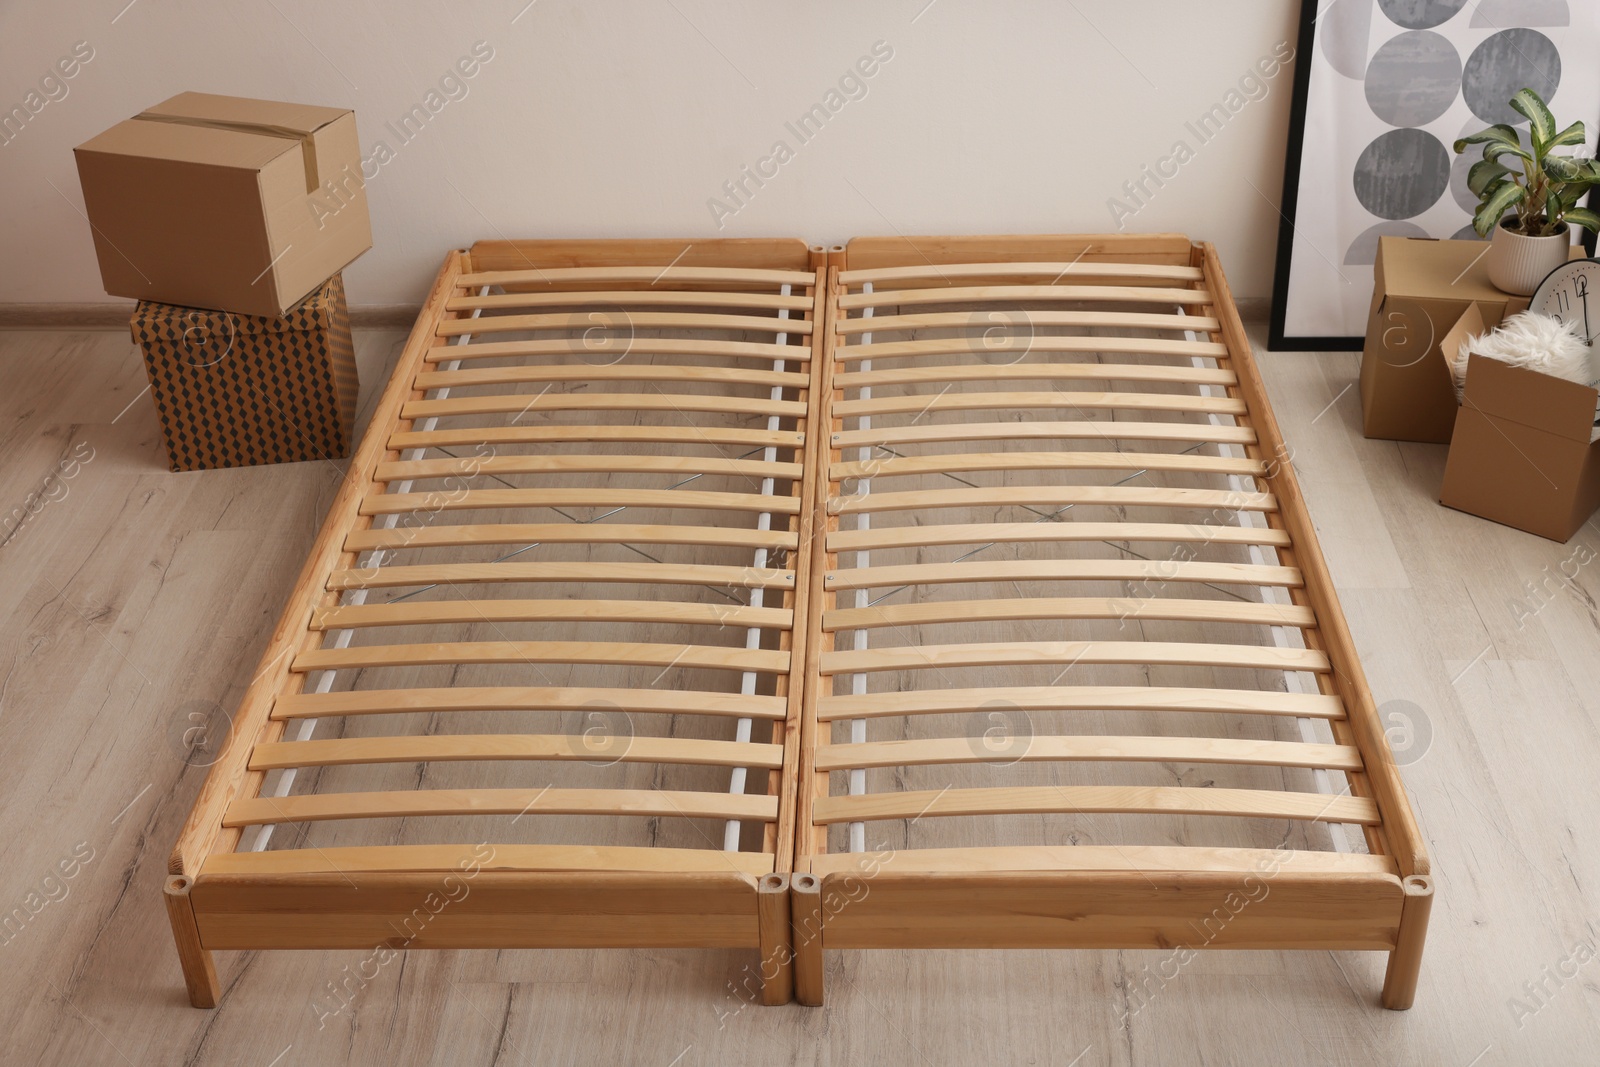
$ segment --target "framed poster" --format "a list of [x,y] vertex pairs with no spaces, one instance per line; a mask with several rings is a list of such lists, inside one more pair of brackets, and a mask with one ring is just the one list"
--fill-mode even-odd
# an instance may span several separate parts
[[1507,103],[1517,89],[1532,88],[1547,101],[1561,125],[1583,120],[1589,140],[1572,155],[1593,156],[1600,125],[1600,5],[1591,0],[1303,0],[1276,263],[1269,347],[1275,350],[1359,350],[1370,303],[1378,239],[1387,235],[1478,240],[1470,223],[1477,201],[1466,187],[1467,169],[1482,156],[1476,145],[1459,157],[1451,150],[1454,140],[1495,123],[1527,124]]

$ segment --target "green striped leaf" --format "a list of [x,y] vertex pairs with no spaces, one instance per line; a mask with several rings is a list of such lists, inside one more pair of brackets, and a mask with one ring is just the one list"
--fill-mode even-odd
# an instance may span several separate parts
[[1571,224],[1585,227],[1600,234],[1600,215],[1586,208],[1575,207],[1566,211],[1563,217],[1565,221]]
[[1555,182],[1562,183],[1572,182],[1580,180],[1584,172],[1580,164],[1571,159],[1564,157],[1546,155],[1542,161],[1542,167],[1546,175]]
[[1468,173],[1468,187],[1475,196],[1482,196],[1489,185],[1494,181],[1510,173],[1510,168],[1495,160],[1482,160],[1472,166]]
[[1532,162],[1534,157],[1519,145],[1498,140],[1492,140],[1486,143],[1483,154],[1485,160],[1496,160],[1506,155],[1510,155]]
[[1532,89],[1524,88],[1517,91],[1510,100],[1510,106],[1530,121],[1530,140],[1536,154],[1542,155],[1551,144],[1556,135],[1555,121],[1544,101]]
[[1583,144],[1586,138],[1585,126],[1581,120],[1573,123],[1545,144],[1546,149],[1562,146]]
[[1520,146],[1520,137],[1516,129],[1506,124],[1497,124],[1475,133],[1454,142],[1454,151],[1458,154],[1463,152],[1466,146],[1488,142],[1502,142]]
[[1514,181],[1503,180],[1490,186],[1485,195],[1485,199],[1474,216],[1473,225],[1475,232],[1481,237],[1487,237],[1508,209],[1526,200],[1526,190]]

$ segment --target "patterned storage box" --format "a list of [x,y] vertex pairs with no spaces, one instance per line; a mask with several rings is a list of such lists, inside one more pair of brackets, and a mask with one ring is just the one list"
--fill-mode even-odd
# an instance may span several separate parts
[[336,274],[281,318],[249,316],[140,301],[130,324],[134,341],[141,345],[173,472],[346,457],[351,448],[358,390],[358,380],[341,275]]

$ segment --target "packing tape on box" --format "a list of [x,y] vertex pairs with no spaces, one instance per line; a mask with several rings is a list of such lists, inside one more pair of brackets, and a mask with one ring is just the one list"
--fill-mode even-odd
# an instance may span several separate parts
[[307,194],[314,193],[319,187],[318,172],[313,132],[302,131],[277,125],[230,120],[210,119],[145,112],[132,117],[137,121],[150,121],[291,139],[301,142]]

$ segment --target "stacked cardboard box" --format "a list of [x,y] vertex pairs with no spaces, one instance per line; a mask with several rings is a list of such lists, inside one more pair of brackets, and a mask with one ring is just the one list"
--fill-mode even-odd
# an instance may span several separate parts
[[134,340],[141,347],[173,472],[344,457],[350,453],[359,387],[341,274],[335,275],[283,316],[244,316],[141,300],[130,323]]
[[1504,293],[1489,282],[1485,260],[1489,245],[1483,242],[1382,237],[1375,266],[1375,284],[1362,359],[1360,381],[1364,435],[1369,438],[1445,443],[1450,441],[1458,407],[1443,344],[1466,312],[1476,309],[1481,328],[1497,326],[1503,318],[1526,309],[1528,298]]
[[341,270],[372,245],[354,116],[349,110],[185,92],[107,130],[74,150],[105,291],[140,300],[131,328],[141,346],[174,471],[346,456],[353,434],[356,382]]
[[1557,541],[1566,542],[1587,522],[1600,502],[1600,442],[1590,442],[1600,395],[1595,388],[1473,355],[1469,359],[1464,399],[1455,423],[1440,499],[1446,505]]
[[1450,444],[1440,501],[1444,505],[1558,541],[1568,541],[1600,504],[1600,444],[1590,442],[1599,398],[1596,389],[1477,356],[1470,357],[1464,398],[1458,403],[1446,358],[1470,335],[1482,333],[1528,306],[1528,299],[1504,293],[1487,282],[1484,242],[1382,237],[1361,371],[1363,430],[1366,437]]

